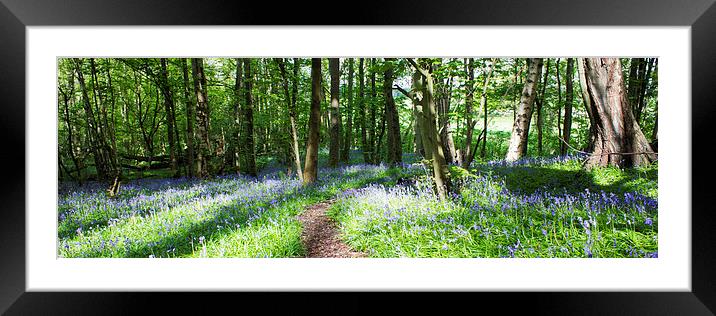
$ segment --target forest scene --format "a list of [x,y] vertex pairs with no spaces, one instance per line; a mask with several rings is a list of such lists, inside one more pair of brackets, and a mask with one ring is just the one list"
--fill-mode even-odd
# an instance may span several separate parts
[[658,258],[658,58],[582,58],[578,57],[506,58],[461,57],[425,58],[358,56],[331,58],[57,58],[58,173],[57,256],[61,258],[109,257],[114,258],[399,258]]

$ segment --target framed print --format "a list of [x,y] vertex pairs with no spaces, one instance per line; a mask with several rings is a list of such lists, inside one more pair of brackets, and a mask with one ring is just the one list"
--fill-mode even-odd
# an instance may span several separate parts
[[[604,2],[456,3],[356,4],[341,14],[329,4],[286,5],[281,11],[259,2],[193,4],[188,2],[36,1],[1,0],[3,121],[6,207],[0,225],[2,262],[0,308],[10,314],[124,313],[173,310],[205,312],[237,302],[258,305],[256,290],[272,309],[316,304],[329,309],[371,310],[370,303],[389,302],[369,291],[408,291],[419,297],[402,303],[456,301],[451,292],[427,296],[426,291],[459,291],[475,305],[506,301],[511,311],[562,314],[712,314],[716,305],[713,218],[710,203],[708,154],[711,87],[715,62],[711,56],[716,17],[713,1]],[[340,132],[343,105],[362,107],[351,136]],[[473,127],[472,110],[479,119],[476,141],[484,140],[481,154],[470,164]],[[574,84],[574,112],[562,108],[563,84]],[[537,131],[523,137],[520,116],[531,118]],[[622,119],[635,124],[623,129],[608,122],[624,108]],[[631,135],[620,150],[613,147],[620,135]],[[521,217],[512,232],[499,225]],[[468,86],[485,87],[479,99]],[[434,214],[410,214],[410,210],[436,210]],[[611,165],[602,174],[590,168]],[[527,205],[539,215],[524,215]],[[568,112],[574,124],[565,129]],[[410,226],[410,233],[393,231]]]

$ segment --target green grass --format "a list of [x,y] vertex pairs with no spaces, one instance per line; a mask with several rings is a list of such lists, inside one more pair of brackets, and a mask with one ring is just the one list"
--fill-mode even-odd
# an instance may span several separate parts
[[408,170],[388,168],[384,166],[360,165],[334,169],[321,169],[318,183],[303,187],[298,180],[269,178],[253,180],[241,177],[229,177],[200,181],[191,181],[184,179],[165,180],[161,182],[147,182],[152,180],[141,180],[126,185],[118,198],[108,198],[100,187],[60,194],[58,229],[58,252],[61,257],[293,257],[304,255],[299,236],[302,228],[295,217],[307,206],[330,198],[342,191],[376,182],[394,184],[399,178],[409,176]]
[[[584,170],[578,158],[527,159],[513,163],[479,161],[469,170],[451,167],[456,192],[440,201],[433,192],[428,170],[419,163],[394,168],[359,164],[319,169],[319,183],[304,187],[296,178],[287,178],[272,160],[263,165],[279,170],[256,179],[236,176],[227,176],[204,180],[176,179],[146,179],[130,181],[122,186],[118,197],[109,198],[100,183],[88,183],[81,187],[61,185],[58,209],[58,255],[63,257],[302,257],[305,253],[300,238],[303,227],[296,218],[307,206],[332,198],[338,198],[328,214],[338,222],[342,238],[348,245],[375,257],[658,257],[657,164],[637,169],[599,168]],[[419,161],[415,155],[405,154],[404,162]],[[359,151],[352,153],[352,161],[362,161]],[[320,151],[320,160],[325,162],[326,152]]]
[[[520,168],[484,166],[471,175],[456,169],[454,175],[462,175],[461,192],[440,202],[426,183],[411,187],[396,187],[374,186],[344,194],[329,211],[329,215],[339,222],[343,238],[349,245],[374,257],[634,257],[658,257],[658,216],[656,204],[656,166],[636,170],[624,171],[614,168],[595,169],[589,172],[580,171],[578,162],[531,164]],[[574,175],[579,175],[580,181],[574,181]]]

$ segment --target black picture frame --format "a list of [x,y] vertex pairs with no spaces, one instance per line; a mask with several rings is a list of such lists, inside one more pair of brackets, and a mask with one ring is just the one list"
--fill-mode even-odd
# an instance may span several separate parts
[[[473,311],[489,310],[479,306],[488,304],[508,312],[563,314],[647,314],[712,315],[716,308],[716,224],[710,182],[714,174],[707,151],[713,143],[710,126],[714,121],[714,80],[716,72],[716,40],[716,7],[713,0],[613,0],[529,1],[509,0],[478,2],[416,0],[388,2],[345,2],[346,8],[340,8],[338,2],[314,3],[300,2],[284,3],[264,1],[221,1],[63,0],[0,0],[0,136],[2,140],[2,206],[0,214],[0,311],[9,314],[132,314],[138,312],[167,312],[172,310],[205,314],[233,307],[248,311],[247,305],[256,304],[259,295],[265,302],[257,306],[272,313],[279,309],[338,312],[361,310],[372,311],[379,304],[398,311],[435,306],[444,311],[457,307]],[[594,25],[636,26],[691,26],[692,144],[692,177],[691,215],[692,225],[691,292],[607,292],[467,293],[457,296],[452,293],[413,293],[409,299],[365,293],[325,293],[319,298],[313,293],[130,293],[111,293],[25,292],[25,172],[28,167],[25,162],[25,26],[106,25],[305,25],[544,25],[567,26]]]

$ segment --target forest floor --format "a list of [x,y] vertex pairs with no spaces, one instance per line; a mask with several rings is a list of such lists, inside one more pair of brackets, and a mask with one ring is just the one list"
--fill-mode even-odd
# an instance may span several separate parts
[[217,257],[231,258],[352,257],[388,258],[412,257],[429,258],[538,258],[589,258],[658,257],[658,165],[624,170],[616,168],[583,169],[580,156],[559,157],[529,157],[516,162],[492,161],[475,163],[468,171],[451,165],[451,176],[455,181],[455,191],[444,200],[436,197],[425,165],[405,159],[402,165],[394,167],[356,163],[335,168],[320,168],[318,182],[309,186],[282,173],[283,169],[267,170],[258,177],[227,175],[204,179],[173,178],[128,180],[115,198],[106,195],[106,184],[98,182],[77,183],[61,182],[58,191],[58,256],[65,258],[82,257],[166,258]]
[[326,210],[332,205],[333,201],[330,200],[312,205],[306,208],[304,212],[296,217],[302,224],[304,228],[301,237],[303,243],[306,250],[306,257],[311,258],[350,258],[365,257],[366,255],[360,252],[355,251],[343,242],[342,242],[335,222],[326,215]]

